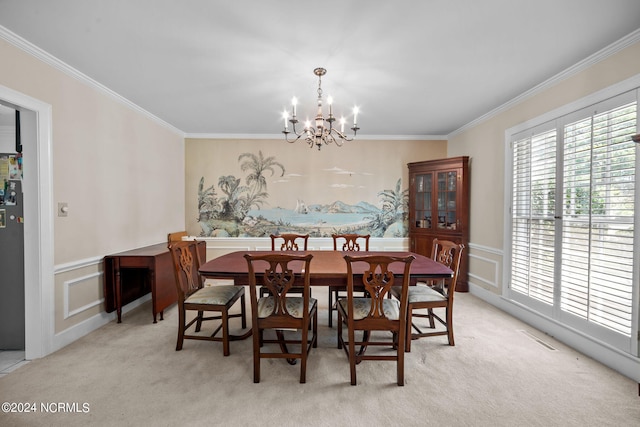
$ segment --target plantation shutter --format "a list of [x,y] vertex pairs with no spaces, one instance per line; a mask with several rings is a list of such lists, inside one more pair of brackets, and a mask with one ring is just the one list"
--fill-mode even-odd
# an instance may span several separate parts
[[553,305],[554,291],[554,247],[555,235],[554,224],[556,181],[556,130],[552,129],[516,139],[513,143],[512,255],[511,270],[511,289],[546,304]]
[[565,125],[563,131],[563,203],[561,281],[561,310],[592,323],[629,336],[631,332],[632,310],[634,224],[635,200],[635,145],[630,138],[636,131],[637,104],[633,102]]
[[637,299],[640,291],[639,274],[640,219],[636,219],[636,200],[640,192],[636,184],[640,161],[637,156],[640,147],[631,137],[639,133],[638,125],[640,89],[634,89],[549,120],[510,136],[511,184],[509,274],[507,284],[508,298],[559,323],[626,352],[637,356],[640,334],[636,334],[640,315]]

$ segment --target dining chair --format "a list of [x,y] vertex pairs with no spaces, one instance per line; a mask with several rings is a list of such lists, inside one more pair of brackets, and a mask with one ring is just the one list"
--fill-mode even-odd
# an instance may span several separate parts
[[[309,234],[284,233],[276,235],[272,234],[270,235],[271,243],[271,251],[306,251],[308,247]],[[260,295],[263,296],[267,295],[268,291],[266,288],[261,288]],[[293,293],[302,293],[302,289],[296,286],[292,292]]]
[[[410,287],[408,293],[406,352],[411,352],[411,341],[424,337],[447,335],[450,346],[454,346],[453,309],[455,290],[462,255],[465,245],[446,240],[440,240],[436,238],[433,242],[432,249],[432,256],[434,260],[449,267],[453,272],[451,279],[443,279],[426,282],[419,282],[414,286]],[[429,319],[429,331],[424,331],[413,321],[416,317]],[[390,293],[396,298],[400,298],[402,294],[401,288],[393,288]],[[444,319],[433,312],[437,308],[445,308],[445,314]],[[444,326],[445,330],[436,330],[435,320]],[[426,313],[418,310],[427,310]]]
[[[305,255],[269,253],[260,255],[244,254],[248,267],[252,324],[254,374],[254,383],[260,383],[260,369],[261,359],[283,358],[293,365],[300,359],[300,383],[306,383],[306,371],[308,355],[312,347],[317,347],[317,300],[310,297],[310,265],[313,255],[309,254]],[[302,281],[303,296],[288,296],[295,284]],[[269,290],[268,296],[258,297],[257,286],[261,285]],[[278,344],[280,352],[263,348],[265,344]],[[275,338],[265,338],[264,330],[275,330]],[[289,350],[290,345],[294,346],[298,351]]]
[[[365,360],[395,361],[397,366],[397,386],[404,386],[404,361],[407,305],[411,263],[416,258],[412,255],[405,257],[370,255],[352,256],[347,254],[344,258],[347,264],[347,297],[339,299],[337,303],[338,320],[337,324],[338,338],[338,348],[343,348],[349,359],[350,369],[351,385],[357,385],[356,365]],[[356,297],[354,293],[356,284],[356,273],[367,292],[367,297]],[[404,263],[402,278],[397,278],[389,268],[392,263]],[[397,286],[398,281],[401,292],[400,299],[386,298],[392,287]],[[381,347],[391,347],[391,355],[387,349],[381,352],[366,354],[368,347]],[[347,327],[347,341],[343,336],[343,322]],[[362,331],[362,339],[356,339],[355,331]],[[383,331],[391,332],[391,337],[386,336]],[[358,345],[359,351],[355,353]]]
[[[170,242],[168,246],[173,261],[178,299],[178,309],[179,319],[176,351],[181,351],[184,339],[205,340],[223,342],[223,355],[227,357],[230,353],[229,342],[238,338],[229,334],[229,318],[241,317],[242,328],[246,329],[245,287],[230,285],[224,285],[204,286],[204,282],[198,271],[202,262],[200,253],[204,251],[205,241],[184,241]],[[201,332],[202,322],[219,319],[220,323],[211,335],[196,334]],[[240,299],[240,313],[230,314],[230,308]],[[195,318],[187,320],[187,311],[196,312]],[[204,316],[208,312],[217,312],[219,315]],[[194,333],[186,333],[195,323]],[[222,336],[217,335],[222,330]]]
[[[334,251],[340,250],[342,251],[355,252],[363,250],[365,251],[369,251],[369,243],[370,235],[346,234],[332,234],[333,244]],[[345,296],[346,287],[342,285],[330,285],[328,295],[328,326],[333,327],[333,312],[336,310],[335,303],[341,295]],[[364,292],[364,288],[360,285],[356,285],[356,291],[360,292]]]
[[188,235],[186,231],[178,231],[180,232],[176,232],[168,233],[168,243],[170,243],[180,241],[184,240],[182,238],[187,236]]

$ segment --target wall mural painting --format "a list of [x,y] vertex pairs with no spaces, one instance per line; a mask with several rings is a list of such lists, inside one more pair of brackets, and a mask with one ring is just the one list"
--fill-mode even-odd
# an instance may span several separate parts
[[297,199],[295,206],[271,207],[267,179],[274,177],[281,177],[285,175],[286,167],[272,156],[264,157],[260,150],[258,153],[243,153],[238,158],[240,169],[246,176],[221,175],[216,183],[206,186],[204,175],[200,180],[198,188],[198,222],[201,228],[201,237],[266,237],[270,235],[288,232],[308,234],[313,237],[329,237],[334,233],[346,233],[369,234],[373,237],[407,237],[408,189],[401,189],[401,177],[395,184],[395,188],[380,190],[377,194],[378,200],[344,201],[336,200],[328,204],[314,203],[313,195]]

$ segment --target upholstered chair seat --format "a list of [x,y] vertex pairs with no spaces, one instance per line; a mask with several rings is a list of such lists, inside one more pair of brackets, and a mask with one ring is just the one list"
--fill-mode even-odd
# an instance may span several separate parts
[[[447,297],[440,292],[426,285],[426,283],[418,282],[416,286],[410,286],[408,293],[408,300],[409,304],[413,303],[422,302],[427,302],[446,301]],[[394,287],[391,292],[393,296],[399,298],[401,291],[401,287]]]
[[203,304],[224,305],[238,296],[242,292],[242,288],[231,285],[218,285],[216,286],[210,286],[201,288],[189,296],[188,296],[184,303],[199,304]]
[[[353,302],[354,306],[354,311],[353,316],[354,320],[360,320],[366,318],[370,314],[372,299],[370,298],[354,298]],[[400,301],[393,299],[384,299],[382,300],[384,316],[390,320],[398,320],[400,311]],[[341,307],[347,315],[349,314],[347,298],[343,298],[338,300],[337,304],[340,304]]]
[[[293,317],[299,319],[303,317],[304,311],[304,301],[303,297],[287,297],[285,302],[286,310]],[[275,303],[274,297],[270,296],[268,297],[263,297],[258,300],[258,318],[266,318],[270,316],[274,313]],[[310,298],[309,303],[309,313],[316,307],[317,300],[314,298]]]

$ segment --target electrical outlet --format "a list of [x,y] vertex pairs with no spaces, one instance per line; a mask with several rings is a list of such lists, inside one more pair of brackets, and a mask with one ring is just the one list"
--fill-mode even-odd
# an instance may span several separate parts
[[67,217],[68,213],[68,203],[64,202],[59,202],[58,205],[58,216],[61,217]]

